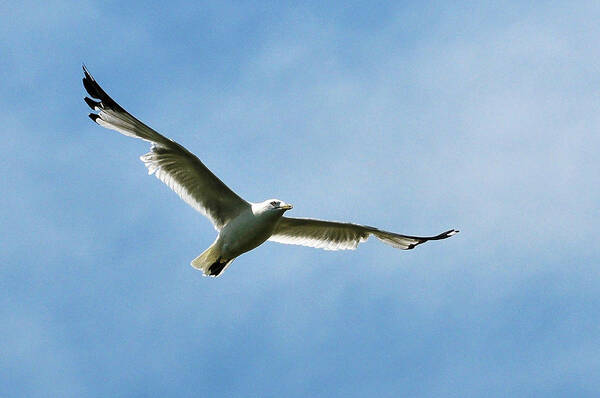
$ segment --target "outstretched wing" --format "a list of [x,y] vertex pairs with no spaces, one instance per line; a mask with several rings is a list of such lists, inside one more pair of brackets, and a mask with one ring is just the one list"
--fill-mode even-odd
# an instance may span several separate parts
[[459,232],[453,229],[435,236],[425,237],[408,236],[385,231],[372,227],[348,223],[335,222],[312,219],[282,217],[269,240],[280,243],[301,245],[329,250],[338,250],[355,249],[359,243],[366,241],[371,234],[386,243],[396,248],[407,250],[427,241],[445,239]]
[[229,221],[250,205],[229,188],[206,167],[198,158],[179,144],[163,136],[140,121],[130,114],[113,100],[99,85],[84,66],[84,73],[83,84],[89,95],[100,101],[94,101],[86,96],[85,101],[93,110],[98,111],[89,115],[91,119],[101,126],[115,130],[125,135],[145,140],[152,144],[150,152],[140,157],[148,169],[149,174],[153,174],[171,188],[187,203],[210,219],[218,231]]

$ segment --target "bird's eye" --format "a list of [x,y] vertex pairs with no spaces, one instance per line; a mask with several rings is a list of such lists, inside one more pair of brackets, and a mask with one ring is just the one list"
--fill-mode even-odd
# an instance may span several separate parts
[[271,203],[270,201],[270,205],[274,206],[272,207],[277,207],[279,204],[280,203],[276,201],[272,201]]

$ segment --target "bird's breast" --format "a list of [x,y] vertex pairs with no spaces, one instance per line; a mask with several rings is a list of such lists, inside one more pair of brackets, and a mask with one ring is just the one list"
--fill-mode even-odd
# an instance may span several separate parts
[[229,222],[221,231],[219,235],[223,255],[227,258],[233,258],[243,253],[255,248],[267,240],[271,235],[280,217],[274,217],[255,215],[250,212],[245,212]]

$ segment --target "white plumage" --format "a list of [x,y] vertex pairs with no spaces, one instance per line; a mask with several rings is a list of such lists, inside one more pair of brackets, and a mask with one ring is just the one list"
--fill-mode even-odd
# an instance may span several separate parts
[[454,229],[435,236],[420,237],[397,234],[362,225],[310,219],[283,217],[284,212],[291,209],[291,205],[277,199],[270,199],[260,203],[249,203],[236,194],[219,179],[194,155],[179,144],[165,137],[138,120],[119,105],[101,88],[84,66],[83,84],[89,95],[99,101],[86,97],[85,102],[98,114],[90,113],[90,118],[103,127],[115,130],[125,135],[142,139],[151,143],[150,152],[140,157],[148,169],[149,174],[153,174],[173,190],[187,203],[211,220],[215,228],[219,233],[214,243],[191,263],[194,267],[202,270],[205,275],[218,276],[231,264],[236,257],[258,246],[267,240],[281,243],[302,245],[329,250],[354,249],[372,234],[384,242],[400,249],[410,249],[429,240],[445,239],[457,233]]

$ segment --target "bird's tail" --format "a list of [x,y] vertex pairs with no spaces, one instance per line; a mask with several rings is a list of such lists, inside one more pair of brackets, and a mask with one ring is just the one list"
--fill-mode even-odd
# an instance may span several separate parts
[[192,267],[202,271],[205,276],[217,277],[232,263],[234,259],[225,259],[221,257],[220,249],[215,242],[201,254],[191,262]]

